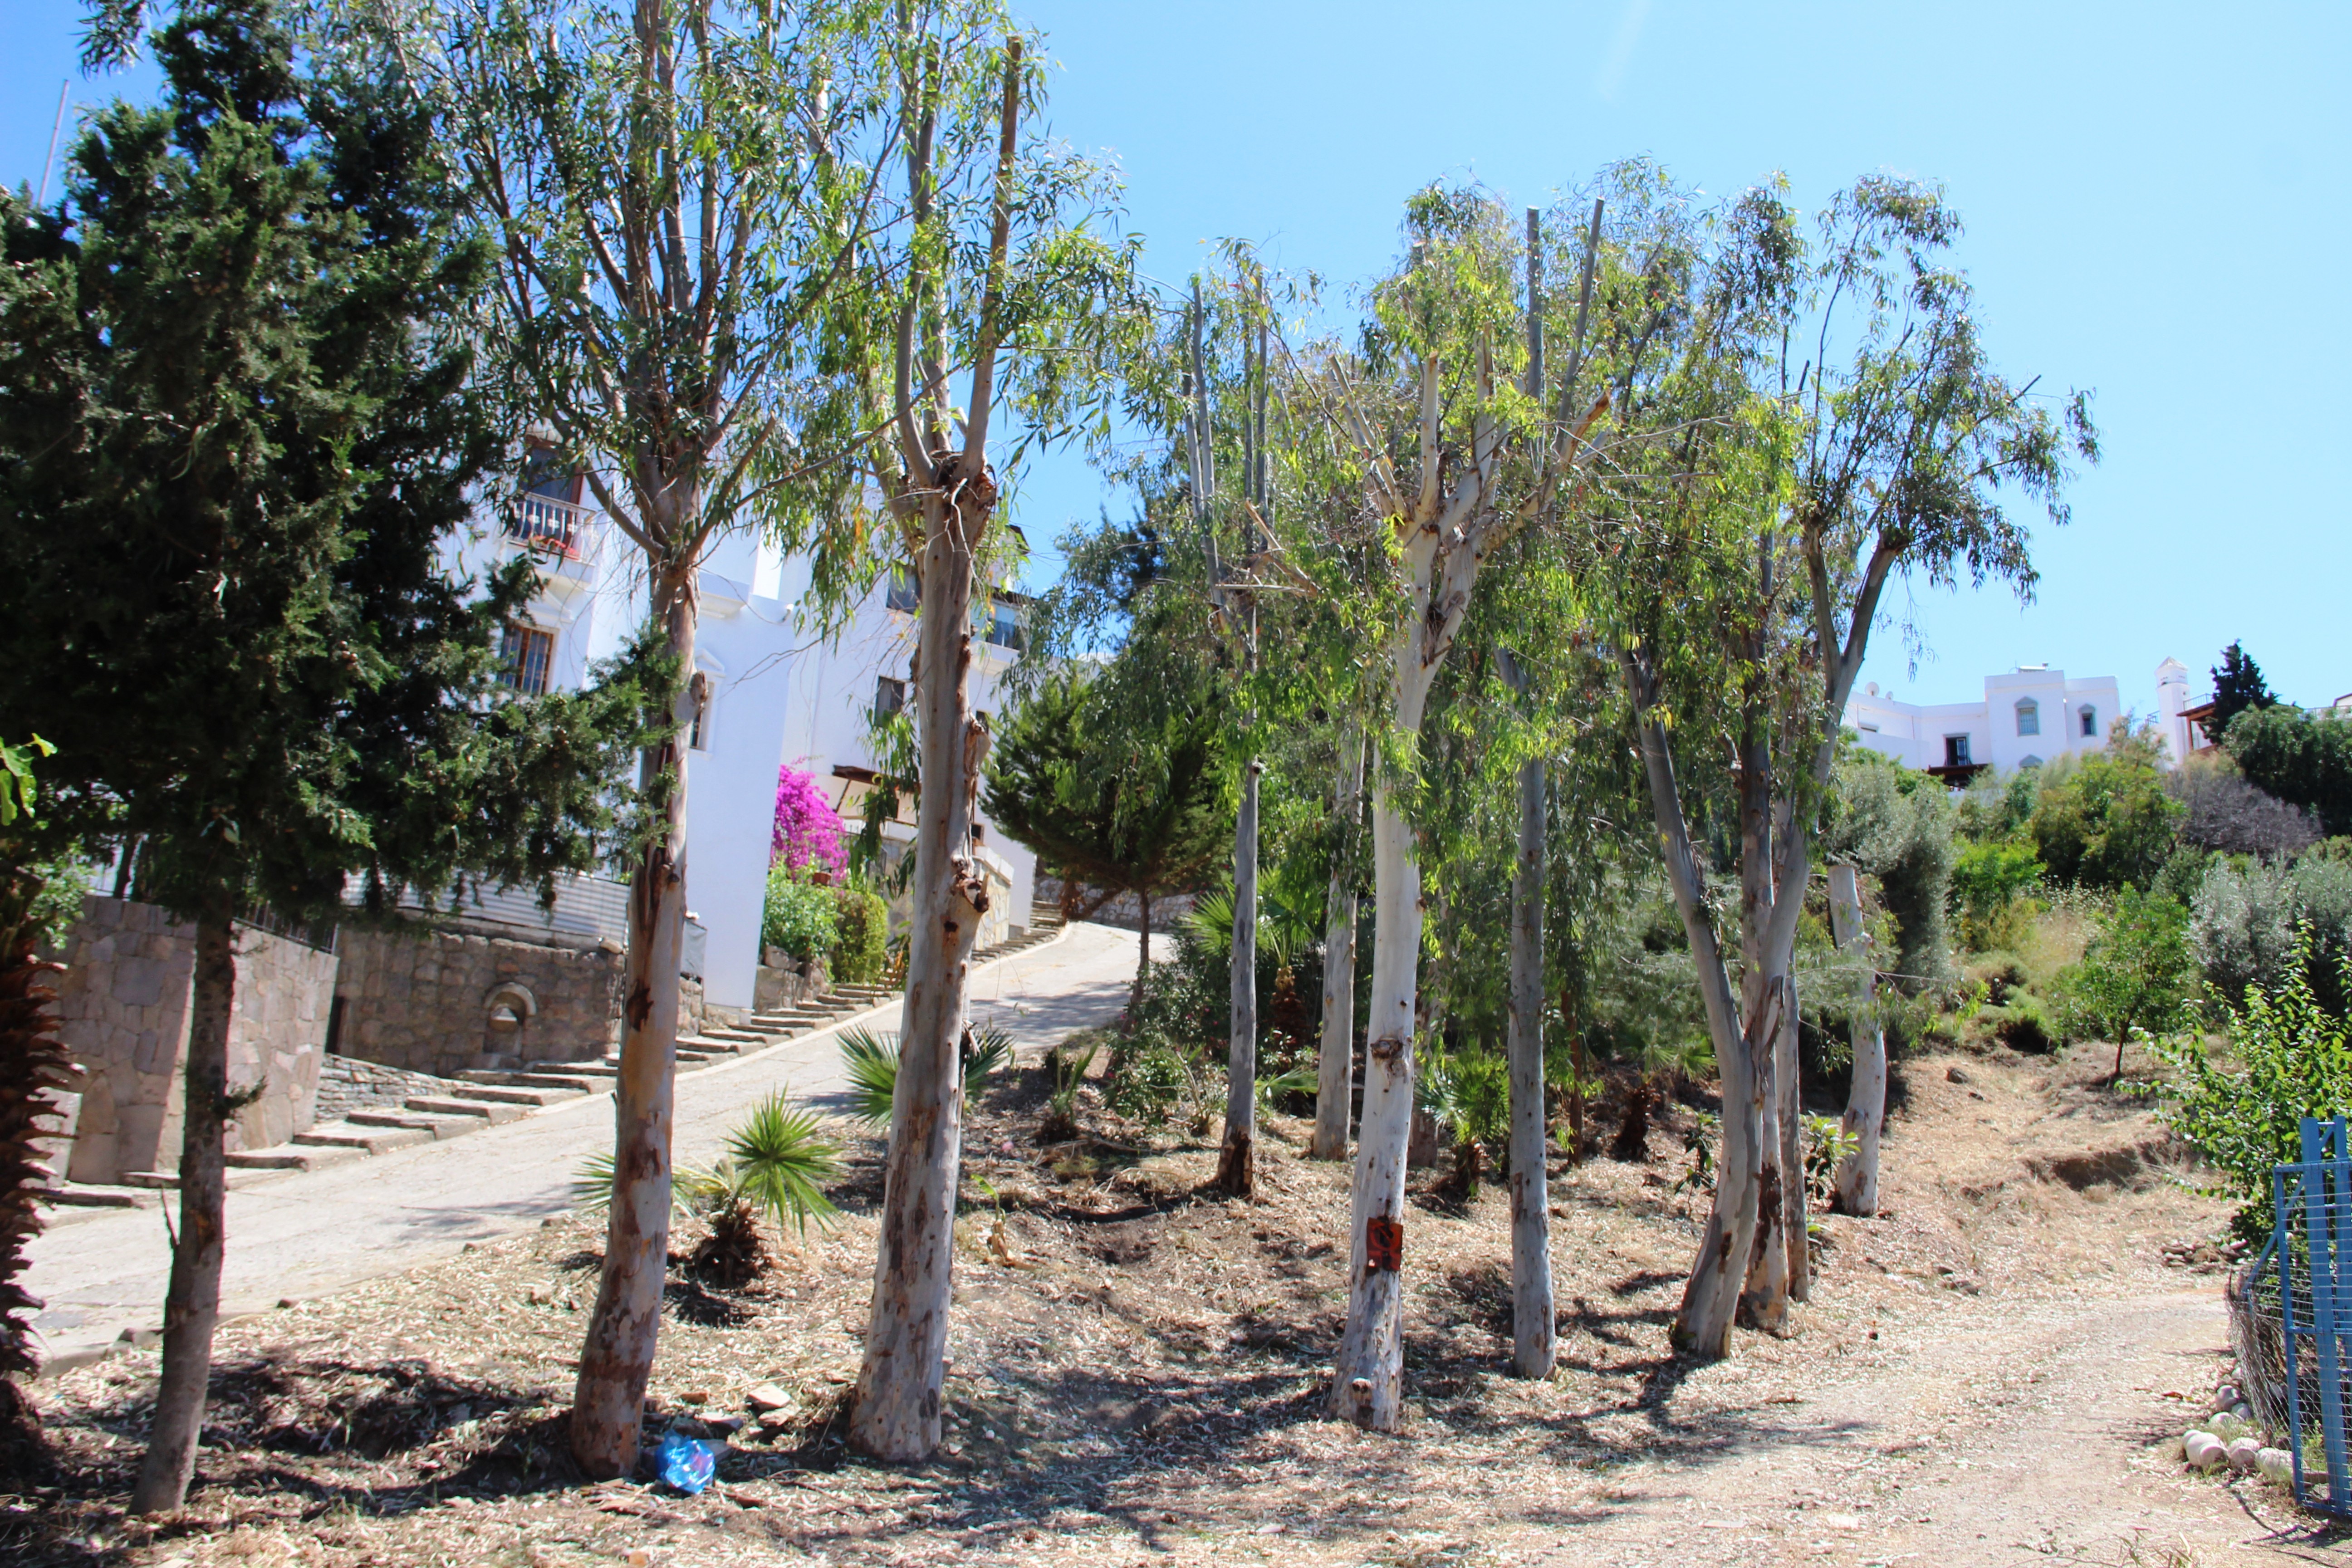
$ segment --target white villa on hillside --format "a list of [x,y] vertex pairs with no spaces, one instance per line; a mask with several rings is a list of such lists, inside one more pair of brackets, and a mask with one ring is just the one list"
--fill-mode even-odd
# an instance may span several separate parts
[[2111,725],[2124,711],[2115,677],[2069,679],[2063,671],[2045,666],[2021,666],[2016,671],[1985,677],[1983,701],[1921,706],[1884,695],[1874,681],[1850,700],[1843,721],[1867,747],[1958,784],[1987,765],[2001,770],[2037,765],[2062,754],[2103,749]]
[[[778,771],[784,762],[816,776],[842,810],[846,832],[859,826],[858,800],[876,772],[866,738],[869,710],[902,700],[913,640],[913,597],[904,574],[886,573],[844,628],[827,640],[810,628],[799,608],[806,574],[770,544],[738,535],[717,542],[701,574],[701,608],[695,664],[707,696],[688,752],[688,905],[701,934],[689,926],[688,970],[701,975],[705,1005],[733,1012],[752,1008]],[[581,685],[593,663],[616,654],[646,612],[641,553],[584,497],[577,476],[545,474],[502,517],[486,516],[451,564],[476,576],[519,553],[530,552],[542,573],[541,590],[506,634],[512,683],[530,692]],[[976,598],[972,705],[993,709],[999,679],[1019,657],[1021,596],[1003,584]],[[1003,886],[1004,929],[992,921],[984,942],[1026,927],[1034,879],[1034,856],[992,831],[982,814],[976,832],[984,862]],[[903,827],[885,837],[911,839],[911,805]],[[583,889],[582,904],[613,904]]]

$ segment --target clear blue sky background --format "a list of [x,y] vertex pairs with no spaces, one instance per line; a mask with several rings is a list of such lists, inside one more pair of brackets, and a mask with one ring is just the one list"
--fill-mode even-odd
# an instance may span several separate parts
[[[1149,237],[1149,267],[1171,282],[1195,266],[1202,241],[1232,234],[1267,243],[1276,260],[1349,285],[1391,259],[1401,198],[1432,177],[1476,177],[1515,201],[1540,204],[1614,157],[1653,153],[1684,179],[1720,195],[1783,170],[1808,207],[1864,172],[1939,179],[1969,221],[1961,258],[1978,284],[1983,329],[2004,369],[2095,390],[2106,458],[2075,487],[2073,526],[2038,531],[2039,601],[2022,609],[2003,593],[1895,593],[1895,610],[1916,617],[1930,652],[1915,678],[1895,635],[1883,633],[1868,675],[1916,701],[1972,700],[1983,675],[2029,661],[2120,678],[2126,703],[2152,708],[2154,665],[2179,656],[2201,685],[2222,644],[2242,637],[2283,694],[2313,703],[2352,690],[2352,536],[2338,473],[2352,411],[2352,295],[2343,278],[2352,236],[2345,172],[2352,143],[2352,5],[1993,4],[1568,0],[1402,5],[1333,0],[1030,0],[1021,14],[1045,29],[1058,64],[1052,119],[1070,142],[1117,155],[1128,177],[1128,224]],[[77,0],[8,0],[0,179],[37,183],[61,79],[78,101],[153,87],[148,72],[90,82],[76,69]],[[1020,520],[1041,544],[1105,500],[1084,467],[1065,463],[1033,477]]]

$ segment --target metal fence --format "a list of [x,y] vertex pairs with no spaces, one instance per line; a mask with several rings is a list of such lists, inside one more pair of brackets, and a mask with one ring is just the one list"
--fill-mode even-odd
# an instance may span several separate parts
[[2231,1321],[2242,1394],[2265,1429],[2289,1435],[2296,1500],[2314,1510],[2352,1517],[2352,1463],[2347,1463],[2347,1411],[2352,1405],[2352,1138],[2346,1118],[2302,1121],[2300,1161],[2273,1167],[2273,1236],[2232,1292]]

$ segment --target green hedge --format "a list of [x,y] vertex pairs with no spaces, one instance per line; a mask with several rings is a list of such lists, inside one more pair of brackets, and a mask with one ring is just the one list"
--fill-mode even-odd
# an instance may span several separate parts
[[883,898],[863,888],[844,886],[832,889],[836,935],[831,950],[830,972],[835,983],[865,985],[879,980],[887,962],[887,907]]
[[838,938],[835,889],[811,882],[780,860],[769,875],[761,936],[762,950],[779,947],[797,961],[833,952]]

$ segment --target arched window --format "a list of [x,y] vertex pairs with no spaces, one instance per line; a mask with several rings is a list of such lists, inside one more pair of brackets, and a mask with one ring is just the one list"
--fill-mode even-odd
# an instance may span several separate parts
[[2019,699],[2015,706],[2016,733],[2021,736],[2032,736],[2040,734],[2039,725],[2038,704],[2031,698]]
[[2080,735],[2085,738],[2096,738],[2098,733],[2095,707],[2085,703],[2079,710]]

